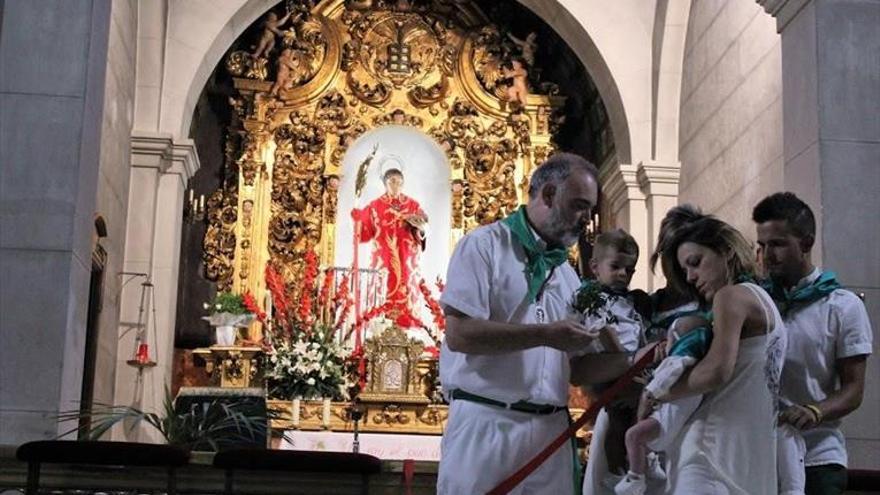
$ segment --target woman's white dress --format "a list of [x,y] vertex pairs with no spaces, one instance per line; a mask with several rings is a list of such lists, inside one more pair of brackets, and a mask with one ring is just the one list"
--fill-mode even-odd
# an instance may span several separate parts
[[767,322],[773,322],[767,333],[741,340],[732,379],[719,389],[706,394],[700,406],[685,426],[668,468],[668,492],[673,494],[752,495],[775,494],[777,490],[776,446],[776,428],[779,385],[787,341],[785,329],[778,311],[769,295],[755,284],[744,283],[761,302]]

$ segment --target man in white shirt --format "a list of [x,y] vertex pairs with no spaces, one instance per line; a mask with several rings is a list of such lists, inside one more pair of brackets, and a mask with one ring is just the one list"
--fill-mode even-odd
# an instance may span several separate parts
[[[438,494],[485,493],[519,469],[567,427],[570,420],[566,407],[571,370],[568,352],[586,348],[599,333],[567,318],[569,304],[580,280],[567,261],[567,248],[575,243],[589,219],[598,195],[597,171],[593,165],[577,155],[562,153],[553,156],[532,173],[529,191],[529,203],[502,221],[478,228],[460,240],[449,263],[446,286],[440,300],[448,320],[440,361],[441,384],[451,405],[449,418],[443,438],[438,480]],[[572,494],[579,487],[572,448],[567,443],[510,493]],[[626,366],[626,355],[592,355],[571,361],[582,373],[594,373],[595,382],[610,380]]]
[[855,294],[841,288],[832,272],[824,272],[814,266],[811,260],[811,249],[815,240],[815,219],[808,205],[790,192],[772,194],[759,202],[752,214],[757,226],[758,241],[765,269],[770,278],[766,287],[779,307],[788,332],[788,347],[782,375],[781,392],[784,399],[792,404],[780,412],[780,422],[790,424],[802,431],[806,447],[806,494],[840,494],[846,489],[847,455],[844,438],[840,429],[841,419],[859,407],[863,396],[867,356],[872,353],[872,332],[865,306]]

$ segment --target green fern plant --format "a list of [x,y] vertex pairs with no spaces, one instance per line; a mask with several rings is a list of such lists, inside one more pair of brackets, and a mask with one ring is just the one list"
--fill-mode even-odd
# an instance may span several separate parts
[[253,403],[225,403],[218,398],[206,404],[193,403],[188,408],[178,406],[166,386],[165,399],[161,413],[146,412],[134,407],[100,404],[95,404],[89,414],[78,411],[67,411],[58,415],[58,421],[62,423],[87,418],[92,426],[87,429],[79,426],[63,433],[62,437],[75,432],[85,432],[85,440],[97,440],[117,424],[121,423],[131,430],[141,424],[146,424],[159,432],[169,445],[174,445],[190,450],[218,451],[229,446],[247,444],[254,445],[267,437],[269,420],[279,419],[276,412],[255,407]]

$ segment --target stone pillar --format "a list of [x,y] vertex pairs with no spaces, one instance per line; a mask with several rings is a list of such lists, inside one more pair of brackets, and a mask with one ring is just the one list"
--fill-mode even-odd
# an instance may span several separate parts
[[[198,168],[198,157],[193,143],[188,140],[176,141],[169,135],[138,132],[132,138],[132,166],[129,198],[124,271],[147,275],[153,285],[155,314],[149,306],[140,321],[146,325],[145,332],[152,359],[158,363],[156,367],[139,370],[125,363],[133,356],[140,310],[141,283],[147,280],[145,276],[123,275],[123,281],[131,279],[122,289],[120,315],[120,335],[118,353],[116,392],[117,403],[130,405],[150,411],[161,409],[165,388],[171,381],[174,336],[184,189],[188,180]],[[152,430],[136,430],[128,435],[120,428],[114,432],[114,438],[143,441],[159,441]]]
[[605,202],[603,206],[614,220],[614,225],[606,225],[605,230],[616,228],[623,228],[634,237],[640,248],[640,255],[630,287],[647,290],[649,286],[649,273],[645,246],[649,246],[649,228],[645,194],[640,186],[637,175],[639,167],[628,164],[617,164],[611,163],[601,167],[599,177]]
[[655,250],[661,223],[667,211],[678,204],[678,191],[681,163],[667,164],[652,162],[639,164],[637,172],[637,179],[640,187],[646,198],[645,202],[647,210],[647,235],[646,242],[640,245],[641,257],[645,261],[644,265],[648,282],[646,290],[652,292],[666,285],[665,278],[658,264],[656,273],[651,273],[649,262],[650,255]]
[[880,93],[880,2],[861,0],[757,0],[775,18],[782,38],[784,157],[785,161],[784,187],[803,197],[816,211],[819,231],[814,255],[816,264],[836,272],[847,288],[866,294],[866,303],[875,332],[874,353],[869,360],[864,398],[862,407],[844,420],[851,468],[880,469],[880,364],[878,330],[880,323],[880,218],[877,214],[880,209]]
[[137,36],[137,55],[135,116],[134,129],[158,129],[160,120],[162,83],[165,72],[166,36],[168,17],[168,5],[167,0],[153,0],[145,2],[136,2],[138,13]]
[[52,438],[68,427],[56,425],[55,415],[60,411],[77,409],[81,393],[92,242],[110,21],[110,1],[53,2],[42,0],[12,0],[4,2],[0,28],[0,223],[0,443],[15,444],[30,440]]

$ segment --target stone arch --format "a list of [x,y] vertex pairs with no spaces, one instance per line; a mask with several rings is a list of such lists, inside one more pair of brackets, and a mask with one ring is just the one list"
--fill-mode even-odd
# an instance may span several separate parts
[[[628,112],[624,102],[624,96],[618,83],[619,74],[615,74],[609,63],[610,54],[614,49],[610,46],[601,46],[584,23],[589,19],[594,25],[611,22],[606,18],[610,15],[606,9],[593,9],[589,16],[576,16],[575,10],[579,5],[566,6],[564,1],[550,0],[517,0],[531,10],[555,30],[574,52],[594,81],[605,106],[614,136],[617,161],[621,163],[633,163],[633,128],[630,124],[633,112]],[[632,101],[638,100],[633,96]]]
[[[278,0],[241,0],[236,4],[221,4],[208,19],[194,17],[206,14],[199,9],[184,9],[173,4],[171,8],[184,10],[168,17],[175,22],[169,27],[166,60],[176,60],[174,70],[166,70],[161,99],[163,110],[159,124],[160,130],[181,137],[188,135],[196,103],[204,85],[228,48],[257,18],[276,4]],[[608,42],[599,43],[591,36],[589,28],[583,21],[585,17],[572,12],[577,6],[566,6],[563,0],[518,0],[540,17],[568,43],[595,82],[605,105],[614,135],[617,161],[623,163],[631,163],[642,155],[633,150],[633,135],[635,131],[631,123],[639,101],[648,102],[644,97],[622,90],[618,83],[624,69],[615,70],[609,63],[614,47]],[[590,13],[590,25],[600,25],[612,22],[604,10],[600,9]],[[187,35],[187,28],[197,21],[200,26],[198,37]],[[650,142],[647,133],[642,140]]]

